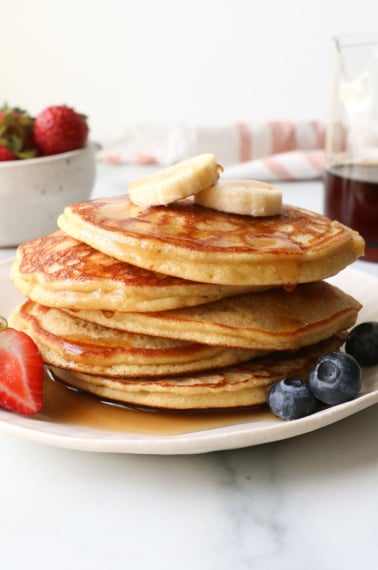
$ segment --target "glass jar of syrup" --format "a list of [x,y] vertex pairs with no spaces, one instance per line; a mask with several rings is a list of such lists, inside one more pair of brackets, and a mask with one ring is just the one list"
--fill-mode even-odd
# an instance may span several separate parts
[[364,237],[366,244],[365,260],[378,261],[378,34],[350,34],[333,39],[333,63],[326,135],[325,203],[324,208],[327,217],[338,220],[359,232]]

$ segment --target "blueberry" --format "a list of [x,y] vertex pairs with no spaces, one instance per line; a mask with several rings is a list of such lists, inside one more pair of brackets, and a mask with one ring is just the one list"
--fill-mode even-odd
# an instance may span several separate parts
[[319,358],[309,377],[309,387],[315,397],[323,403],[330,405],[334,405],[351,400],[356,397],[361,388],[362,375],[360,367],[358,363],[351,355],[340,352],[330,352]]
[[354,357],[361,366],[373,366],[378,364],[378,322],[366,322],[356,326],[349,334],[347,338],[345,348],[346,352]]
[[274,383],[270,389],[268,397],[268,403],[272,412],[277,416],[285,420],[291,420],[300,418],[308,415],[314,412],[317,404],[316,399],[309,389],[308,385],[298,378],[284,378]]

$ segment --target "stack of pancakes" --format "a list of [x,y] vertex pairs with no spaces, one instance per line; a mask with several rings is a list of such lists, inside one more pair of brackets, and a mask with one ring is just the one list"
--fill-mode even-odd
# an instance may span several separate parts
[[142,208],[133,204],[126,195],[78,203],[67,207],[58,220],[59,230],[52,234],[20,245],[11,273],[12,282],[27,299],[10,317],[11,325],[30,334],[37,344],[46,363],[56,377],[65,383],[111,401],[148,408],[181,410],[238,408],[266,403],[269,386],[278,379],[290,376],[305,377],[319,356],[342,345],[346,330],[354,325],[360,306],[357,301],[323,280],[338,272],[363,254],[363,239],[350,229],[321,215],[291,206],[284,206],[281,215],[261,218],[219,212],[197,205],[189,198],[169,205]]

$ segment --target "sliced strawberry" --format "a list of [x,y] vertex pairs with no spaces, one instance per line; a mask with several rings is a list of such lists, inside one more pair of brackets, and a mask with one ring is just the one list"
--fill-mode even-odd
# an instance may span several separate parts
[[42,394],[44,370],[42,358],[36,345],[32,339],[26,333],[10,328],[3,330],[0,326],[0,365],[1,369],[0,380],[0,407],[25,414],[32,414],[40,411],[42,404]]

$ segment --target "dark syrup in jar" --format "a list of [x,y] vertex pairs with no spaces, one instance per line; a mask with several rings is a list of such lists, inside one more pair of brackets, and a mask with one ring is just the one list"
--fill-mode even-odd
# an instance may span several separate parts
[[341,164],[325,171],[325,212],[328,217],[336,219],[357,231],[363,236],[366,242],[366,251],[363,259],[378,262],[378,164]]

